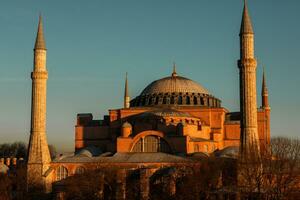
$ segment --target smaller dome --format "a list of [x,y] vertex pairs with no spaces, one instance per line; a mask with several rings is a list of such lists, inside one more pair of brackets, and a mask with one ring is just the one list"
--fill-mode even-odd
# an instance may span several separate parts
[[77,152],[79,153],[76,153],[76,156],[82,156],[93,157],[98,156],[102,153],[100,149],[94,146],[89,146],[87,147],[82,149]]
[[239,154],[239,147],[237,146],[230,146],[228,147],[227,147],[221,150],[215,152],[215,154],[217,157],[230,158],[237,158]]
[[129,122],[125,122],[124,124],[123,122],[122,128],[132,128],[132,126]]

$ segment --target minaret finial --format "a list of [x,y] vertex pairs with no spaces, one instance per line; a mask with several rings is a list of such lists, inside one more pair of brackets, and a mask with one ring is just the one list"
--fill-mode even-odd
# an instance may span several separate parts
[[128,85],[128,74],[126,71],[125,84],[124,99],[124,108],[129,108],[130,106],[130,99]]
[[38,49],[46,50],[45,40],[44,38],[43,31],[42,16],[40,12],[39,17],[39,21],[37,34],[36,39],[34,50],[35,48],[35,50]]
[[173,62],[173,68],[172,77],[176,77],[177,75],[176,68],[176,64],[177,63]]
[[240,31],[240,35],[243,34],[252,34],[254,33],[253,30],[250,16],[248,10],[247,2],[248,1],[244,0],[244,7],[242,19]]

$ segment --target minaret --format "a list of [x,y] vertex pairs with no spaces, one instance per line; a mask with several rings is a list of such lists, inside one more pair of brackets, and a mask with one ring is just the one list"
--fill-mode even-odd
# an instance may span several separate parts
[[264,112],[264,134],[265,144],[264,148],[267,149],[269,148],[270,144],[270,115],[271,109],[269,105],[268,94],[268,90],[266,82],[265,74],[265,70],[263,70],[263,74],[262,85],[261,95],[262,101],[261,108]]
[[262,96],[262,108],[269,108],[268,95],[268,91],[266,83],[265,74],[265,70],[263,70],[263,74],[262,85],[261,98]]
[[40,15],[39,20],[38,28],[34,50],[34,63],[33,72],[31,73],[32,85],[32,94],[31,117],[31,124],[29,145],[28,149],[27,172],[27,182],[29,190],[36,188],[40,189],[45,190],[45,180],[44,175],[46,171],[49,167],[51,160],[46,137],[46,89],[47,85],[48,73],[46,69],[46,48],[43,34],[42,19]]
[[257,124],[257,105],[256,82],[256,74],[257,62],[254,56],[254,34],[247,6],[246,1],[245,1],[240,31],[240,59],[238,62],[239,71],[240,75],[240,99],[241,121],[240,125],[241,127],[241,146],[240,150],[242,156],[248,153],[259,152],[259,142]]
[[125,85],[124,100],[124,108],[130,108],[130,99],[128,85],[128,80],[127,73],[126,71]]

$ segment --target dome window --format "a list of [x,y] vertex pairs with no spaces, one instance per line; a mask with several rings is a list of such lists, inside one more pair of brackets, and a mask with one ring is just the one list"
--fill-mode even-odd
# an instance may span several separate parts
[[170,104],[175,104],[175,100],[174,96],[172,96],[170,102]]
[[167,104],[167,97],[165,95],[163,98],[163,104]]
[[188,96],[186,96],[186,104],[189,105],[190,105],[190,97]]
[[181,105],[182,105],[182,96],[179,96],[178,99],[178,104]]
[[193,98],[193,104],[196,105],[198,104],[197,97],[195,95]]

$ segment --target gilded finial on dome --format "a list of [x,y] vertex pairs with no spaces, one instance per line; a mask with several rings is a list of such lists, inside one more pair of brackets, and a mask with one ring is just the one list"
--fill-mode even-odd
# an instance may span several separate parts
[[173,62],[173,68],[172,77],[176,77],[177,76],[176,69],[176,64],[177,63]]

